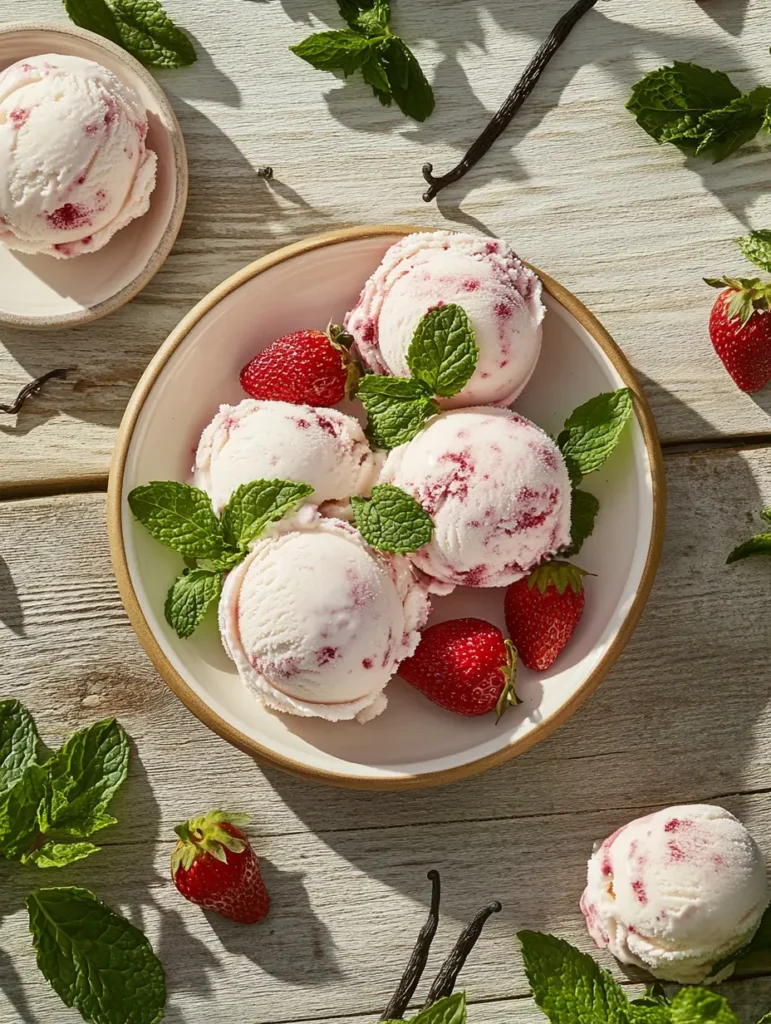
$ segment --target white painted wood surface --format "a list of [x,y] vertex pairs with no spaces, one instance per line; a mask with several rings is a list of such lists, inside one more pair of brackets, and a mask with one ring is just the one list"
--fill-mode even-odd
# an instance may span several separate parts
[[[498,104],[568,0],[396,0],[395,26],[415,48],[437,85],[437,112],[424,127],[380,107],[357,80],[344,84],[304,65],[286,50],[316,26],[338,24],[333,0],[165,0],[170,13],[197,39],[201,59],[194,68],[159,75],[180,117],[190,156],[191,192],[186,223],[170,261],[142,296],[119,313],[91,327],[42,335],[0,328],[0,401],[8,401],[28,378],[60,364],[78,367],[70,382],[56,383],[17,418],[0,417],[0,498],[31,491],[41,497],[0,502],[0,695],[15,694],[34,711],[45,740],[55,746],[71,731],[110,713],[120,718],[135,743],[131,775],[99,856],[55,875],[0,862],[0,1023],[75,1024],[36,970],[21,899],[34,885],[85,884],[146,928],[169,972],[169,1022],[373,1022],[391,994],[426,909],[428,867],[439,867],[444,879],[444,917],[428,975],[477,907],[494,896],[504,901],[463,975],[475,1024],[542,1021],[530,1000],[512,933],[521,926],[550,930],[589,949],[577,905],[591,843],[641,811],[675,802],[717,801],[743,816],[771,860],[769,657],[771,568],[763,559],[726,569],[725,554],[756,527],[755,511],[771,501],[771,448],[709,449],[727,438],[770,435],[771,388],[753,399],[736,391],[711,351],[705,328],[713,295],[700,281],[703,274],[750,271],[729,240],[749,227],[771,227],[768,144],[761,139],[721,166],[686,160],[674,148],[657,148],[623,109],[632,82],[664,61],[691,60],[727,71],[743,87],[771,83],[768,30],[771,0],[602,0],[577,28],[504,138],[471,175],[429,207],[422,203],[421,164],[430,159],[439,173],[453,164]],[[707,451],[668,455],[669,531],[659,579],[638,632],[614,671],[582,711],[555,735],[514,763],[460,785],[410,794],[361,794],[314,787],[261,767],[208,732],[166,689],[138,645],[120,605],[106,550],[104,493],[66,493],[104,485],[115,430],[135,382],[158,345],[190,306],[229,274],[274,248],[316,232],[364,222],[411,222],[473,229],[501,235],[587,302],[626,350],[645,383],[665,442],[703,442]],[[248,811],[275,905],[267,924],[247,931],[204,915],[178,896],[167,878],[174,822],[217,803]],[[724,990],[748,1024],[771,1008],[771,979],[731,981]],[[60,0],[4,0],[0,19],[60,20]],[[271,163],[277,178],[268,185],[254,171]]]
[[[701,281],[702,275],[751,270],[729,240],[749,227],[771,226],[768,144],[762,138],[722,165],[686,159],[673,147],[656,147],[624,109],[631,85],[642,73],[672,59],[691,60],[728,71],[743,88],[771,81],[767,34],[770,0],[600,0],[557,56],[506,135],[466,180],[441,194],[438,206],[423,204],[421,165],[431,159],[438,173],[452,165],[511,87],[533,50],[566,6],[568,0],[399,0],[393,24],[415,48],[437,86],[437,111],[423,127],[379,106],[358,78],[343,83],[304,64],[286,49],[316,26],[339,24],[334,0],[178,0],[168,0],[168,8],[199,42],[199,64],[157,76],[172,98],[187,141],[191,173],[190,203],[182,234],[168,263],[140,298],[105,321],[84,328],[39,334],[0,328],[0,394],[10,397],[30,377],[59,364],[76,366],[73,383],[56,385],[16,420],[0,418],[0,485],[105,476],[116,426],[133,386],[155,349],[189,307],[226,276],[276,247],[319,231],[366,222],[402,222],[472,228],[507,237],[521,253],[573,290],[596,312],[628,353],[647,387],[665,441],[767,433],[771,389],[754,399],[737,392],[712,352],[705,329],[713,294]],[[5,0],[0,18],[61,20],[61,0]],[[269,185],[254,174],[264,163],[274,166],[277,178]]]
[[[384,1007],[424,913],[428,895],[427,868],[438,866],[444,879],[444,917],[433,966],[477,907],[497,896],[506,908],[490,925],[463,976],[477,1024],[498,1024],[505,1016],[533,1024],[540,1019],[530,1004],[512,932],[521,927],[544,928],[589,949],[577,904],[592,843],[641,811],[675,802],[717,801],[741,815],[770,857],[768,656],[771,626],[763,612],[769,588],[769,565],[762,560],[726,568],[726,550],[750,533],[752,512],[771,500],[771,451],[754,449],[669,456],[670,515],[665,554],[652,599],[634,639],[607,681],[567,726],[525,756],[477,779],[442,789],[406,794],[363,794],[316,787],[262,768],[206,730],[164,689],[127,624],[110,572],[101,493],[7,502],[0,505],[4,565],[0,599],[0,693],[15,693],[31,707],[49,744],[105,714],[117,714],[136,744],[131,776],[117,808],[120,825],[103,834],[105,849],[91,860],[55,875],[0,862],[0,949],[5,950],[0,1022],[10,1024],[22,1010],[41,1024],[72,1021],[36,974],[20,899],[34,884],[85,884],[145,926],[167,966],[171,993],[170,1020],[191,1024],[209,1011],[225,1022],[284,1022],[350,1016],[372,1019]],[[247,810],[275,904],[267,924],[247,931],[207,917],[178,897],[167,877],[174,822],[203,807],[220,804]],[[735,981],[725,988],[749,1024],[771,1007],[771,980]]]

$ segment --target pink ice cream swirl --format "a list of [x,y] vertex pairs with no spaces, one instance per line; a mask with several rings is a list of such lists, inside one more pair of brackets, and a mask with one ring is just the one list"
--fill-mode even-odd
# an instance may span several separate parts
[[540,351],[544,308],[541,298],[541,282],[503,241],[446,231],[411,234],[392,246],[366,284],[357,303],[344,321],[368,370],[375,373],[409,377],[406,355],[419,320],[434,307],[455,303],[464,308],[472,323],[480,356],[473,377],[457,396],[441,401],[445,409],[484,404],[507,406],[519,395],[533,373]]
[[555,443],[533,423],[509,410],[486,407],[454,410],[437,416],[410,442],[393,450],[388,457],[380,480],[401,487],[421,504],[434,520],[433,540],[410,556],[416,568],[428,578],[434,593],[449,593],[455,586],[496,587],[513,583],[570,542],[571,487],[565,463]]
[[608,948],[621,962],[643,967],[659,978],[687,984],[698,984],[709,978],[717,982],[732,972],[733,966],[713,978],[713,965],[745,944],[756,931],[769,899],[763,855],[743,825],[725,809],[709,805],[689,805],[669,808],[631,822],[607,838],[589,859],[587,886],[580,903],[589,932],[598,948]]

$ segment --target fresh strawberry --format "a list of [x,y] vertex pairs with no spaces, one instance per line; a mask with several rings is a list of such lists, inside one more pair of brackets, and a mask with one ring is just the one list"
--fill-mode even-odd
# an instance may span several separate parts
[[528,668],[543,672],[550,667],[571,638],[581,618],[585,603],[583,577],[588,573],[569,562],[551,561],[534,570],[529,576],[510,585],[506,592],[504,608],[508,631],[522,661]]
[[739,279],[726,277],[719,279],[705,279],[711,286],[723,289],[714,304],[710,318],[709,329],[712,343],[725,368],[742,391],[750,393],[760,390],[771,378],[771,283],[764,283],[757,279]]
[[240,373],[240,381],[243,388],[252,398],[318,406],[334,406],[353,391],[359,376],[358,367],[349,354],[349,347],[353,339],[340,328],[330,325],[329,331],[304,330],[285,335],[270,344],[245,366]]
[[458,714],[470,716],[482,715],[496,710],[498,721],[507,707],[519,703],[514,687],[517,655],[512,645],[494,625],[476,618],[465,618],[440,623],[425,630],[414,656],[401,663],[399,674],[435,703]]
[[174,827],[179,839],[173,852],[171,862],[172,878],[177,889],[188,900],[240,923],[250,924],[263,920],[269,911],[270,899],[261,877],[258,860],[246,836],[237,826],[248,822],[249,816],[215,810]]

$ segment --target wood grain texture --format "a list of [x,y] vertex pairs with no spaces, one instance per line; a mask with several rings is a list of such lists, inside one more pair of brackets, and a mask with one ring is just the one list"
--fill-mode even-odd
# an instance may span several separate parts
[[[357,78],[344,84],[305,65],[286,50],[316,26],[337,24],[334,0],[223,0],[214,13],[208,0],[168,0],[169,11],[196,37],[201,60],[192,68],[158,74],[180,118],[190,156],[191,194],[184,229],[167,264],[143,294],[125,309],[94,325],[45,335],[0,328],[0,395],[11,397],[28,378],[59,364],[78,367],[71,383],[55,385],[17,418],[0,422],[0,486],[65,485],[67,481],[105,478],[116,426],[133,387],[154,350],[185,312],[224,277],[276,247],[318,231],[365,222],[413,222],[499,233],[588,304],[629,354],[648,391],[665,442],[768,432],[771,390],[754,399],[737,392],[711,350],[705,328],[713,295],[700,281],[705,274],[750,271],[730,241],[748,227],[768,226],[764,201],[770,159],[762,138],[722,165],[686,159],[673,147],[656,147],[623,108],[631,85],[642,73],[672,59],[691,60],[728,71],[743,88],[769,81],[767,45],[768,0],[648,0],[612,0],[587,15],[555,59],[505,136],[465,181],[441,194],[438,206],[422,203],[421,164],[431,159],[438,174],[452,166],[503,97],[565,5],[554,0],[434,0],[396,6],[395,26],[413,45],[435,81],[437,113],[422,127],[379,105]],[[3,18],[61,19],[59,0],[5,0]],[[273,183],[256,178],[256,168],[269,163],[276,169]]]
[[[504,1017],[537,1024],[511,933],[523,926],[552,931],[589,949],[577,904],[592,843],[638,813],[674,802],[717,801],[742,816],[771,858],[768,765],[771,731],[767,668],[771,626],[761,612],[768,595],[771,567],[763,558],[726,568],[725,553],[758,525],[753,513],[771,500],[771,450],[671,456],[668,460],[669,518],[666,548],[654,594],[635,637],[611,675],[581,711],[555,735],[515,762],[473,780],[438,790],[376,795],[321,788],[263,769],[206,730],[170,694],[150,666],[124,616],[111,575],[106,541],[104,495],[87,494],[0,503],[0,695],[17,695],[34,711],[46,742],[55,746],[71,731],[105,715],[117,715],[135,743],[131,777],[116,809],[121,824],[103,834],[105,849],[90,861],[56,874],[0,863],[1,1023],[75,1024],[35,972],[21,899],[33,885],[84,884],[146,927],[167,968],[171,997],[168,1020],[191,1024],[213,1008],[222,1022],[287,1022],[347,1016],[374,1018],[389,997],[425,911],[430,889],[424,873],[433,865],[442,871],[445,887],[443,924],[431,965],[434,969],[476,907],[496,896],[506,907],[492,922],[462,978],[474,1002],[472,1022],[502,1024]],[[180,899],[166,879],[175,821],[216,804],[247,810],[274,901],[273,917],[261,929],[244,930],[204,915]],[[733,982],[726,990],[748,1024],[771,1007],[771,980]]]

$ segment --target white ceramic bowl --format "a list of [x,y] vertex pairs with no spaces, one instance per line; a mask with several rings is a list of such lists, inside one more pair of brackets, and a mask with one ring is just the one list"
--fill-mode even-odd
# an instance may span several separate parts
[[[522,669],[517,689],[525,701],[496,724],[494,716],[463,719],[437,707],[397,677],[389,684],[387,712],[369,724],[333,723],[267,712],[247,691],[221,647],[212,616],[191,640],[179,640],[163,619],[165,591],[181,565],[179,557],[159,546],[131,516],[125,497],[133,487],[157,479],[188,479],[199,435],[221,403],[241,400],[238,371],[257,350],[287,331],[339,321],[386,250],[408,228],[376,227],[334,232],[279,250],[232,277],[196,306],[166,341],[144,375],[128,407],[117,442],[109,490],[109,535],[120,589],[135,631],[168,685],[200,719],[234,744],[292,773],[339,785],[375,789],[423,787],[468,776],[520,753],[565,721],[607,673],[632,633],[652,585],[663,533],[664,489],[662,463],[651,412],[623,355],[593,316],[574,297],[543,275],[547,307],[542,354],[534,376],[515,407],[550,432],[556,432],[573,408],[593,395],[627,385],[635,391],[636,419],[606,466],[586,483],[602,502],[596,530],[581,552],[580,565],[598,575],[588,580],[586,609],[575,636],[551,670],[541,675]],[[436,601],[433,621],[472,614],[503,625],[503,590],[464,589]]]
[[0,26],[0,71],[23,58],[48,53],[74,55],[99,62],[137,92],[148,113],[149,127],[147,144],[158,156],[157,178],[148,213],[121,230],[100,251],[62,261],[45,255],[34,256],[16,252],[0,244],[0,323],[39,329],[75,326],[98,319],[124,305],[149,283],[169,255],[181,226],[187,200],[188,178],[187,161],[182,133],[167,97],[149,72],[124,50],[99,36],[67,24],[13,23]]

